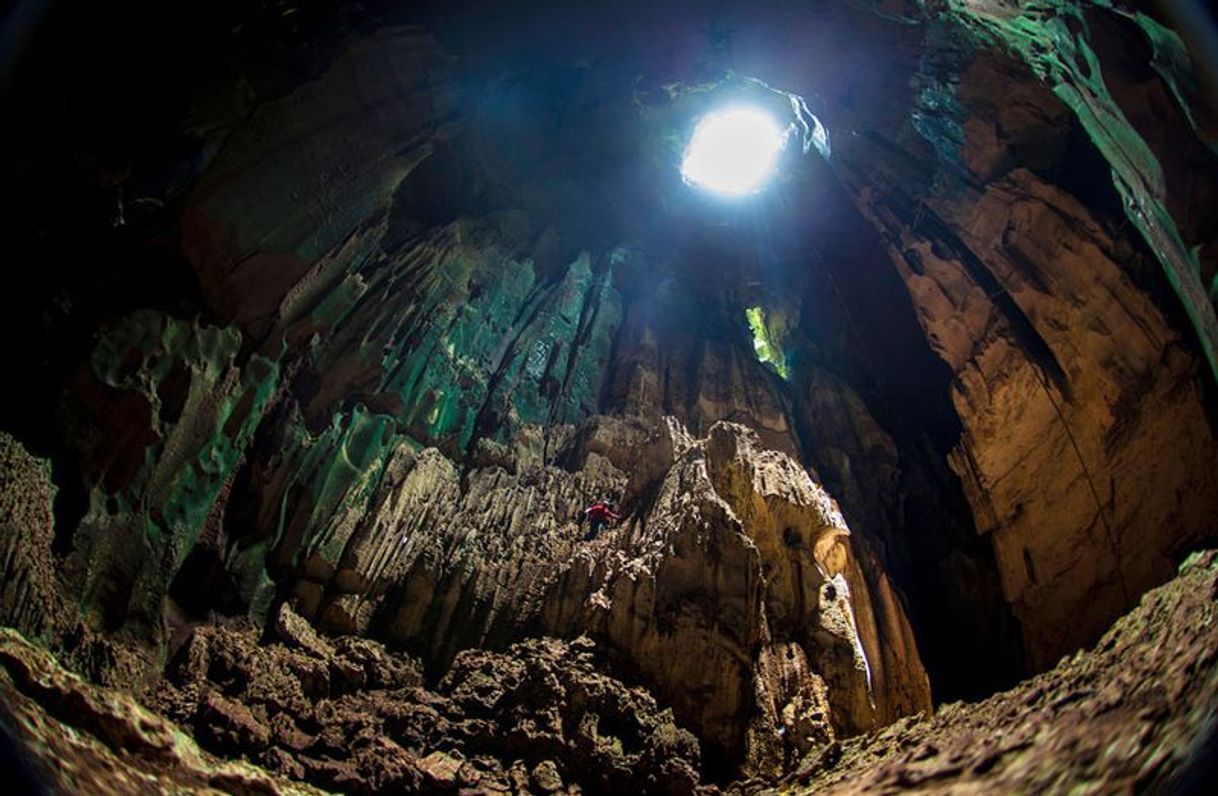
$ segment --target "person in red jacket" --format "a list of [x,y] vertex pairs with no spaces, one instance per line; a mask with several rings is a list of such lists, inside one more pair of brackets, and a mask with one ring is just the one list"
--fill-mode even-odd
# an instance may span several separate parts
[[588,520],[590,524],[589,533],[584,537],[584,541],[594,540],[604,526],[620,520],[621,516],[614,512],[614,504],[610,498],[606,497],[595,502],[584,510],[582,518]]

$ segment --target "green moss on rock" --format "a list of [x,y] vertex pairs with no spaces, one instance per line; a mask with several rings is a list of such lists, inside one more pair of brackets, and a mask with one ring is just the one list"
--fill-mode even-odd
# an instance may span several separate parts
[[77,564],[87,571],[81,609],[112,629],[132,623],[143,626],[144,635],[157,636],[161,601],[176,571],[212,517],[222,492],[228,486],[279,381],[279,365],[257,354],[241,368],[236,361],[242,338],[236,329],[212,327],[143,310],[119,321],[104,333],[90,358],[94,376],[106,387],[141,394],[153,410],[150,415],[154,442],[144,449],[144,464],[118,493],[108,493],[101,484],[93,484],[89,512],[82,521],[76,549]]

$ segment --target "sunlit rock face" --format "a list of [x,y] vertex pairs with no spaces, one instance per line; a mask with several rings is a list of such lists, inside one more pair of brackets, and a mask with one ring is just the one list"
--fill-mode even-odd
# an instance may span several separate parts
[[[1168,31],[1150,17],[1062,2],[1032,21],[1007,3],[794,4],[754,9],[465,7],[453,14],[384,3],[209,8],[204,27],[163,21],[189,48],[155,46],[163,71],[110,62],[93,77],[74,60],[37,56],[68,94],[55,100],[57,126],[4,131],[33,154],[4,173],[56,200],[22,202],[12,244],[44,283],[3,319],[30,388],[4,396],[0,618],[92,679],[130,689],[193,732],[205,751],[176,746],[161,774],[198,783],[204,754],[248,757],[281,778],[336,789],[690,792],[698,783],[779,777],[799,766],[832,767],[846,741],[958,697],[982,698],[1090,644],[1213,534],[1218,502],[1212,364],[1215,160],[1207,110]],[[699,119],[748,90],[815,113],[833,133],[832,157],[788,143],[765,190],[724,203],[684,182],[680,162]],[[591,540],[579,517],[592,500],[616,493],[623,519]],[[42,119],[48,102],[35,69],[13,83],[26,119]],[[5,636],[5,666],[52,671],[54,666]],[[129,115],[109,116],[101,85],[130,86]],[[140,18],[92,20],[126,42]],[[151,111],[171,87],[181,105]]]
[[[1006,597],[1016,607],[1030,658],[1040,667],[1093,637],[1148,586],[1169,574],[1178,550],[1206,527],[1216,489],[1212,460],[1215,443],[1206,421],[1203,394],[1195,381],[1196,361],[1182,354],[1180,341],[1154,306],[1114,264],[1115,244],[1079,203],[1028,172],[1020,170],[998,182],[958,217],[968,249],[981,258],[1051,353],[1041,360],[1018,342],[1007,319],[958,261],[936,255],[931,241],[911,233],[897,233],[898,266],[905,273],[929,336],[957,374],[952,394],[966,432],[950,457],[951,468],[961,477],[981,533],[992,535]],[[1178,531],[1148,538],[1142,530],[1161,521]],[[1170,451],[1174,466],[1164,469],[1154,451]],[[1127,406],[1144,401],[1147,411],[1127,412]]]
[[[940,108],[939,127],[925,137],[946,149],[935,184],[873,140],[843,143],[838,166],[856,205],[880,230],[932,348],[953,369],[952,400],[964,432],[947,457],[965,490],[978,532],[991,537],[1005,598],[1014,607],[1030,663],[1038,669],[1093,639],[1149,586],[1168,577],[1182,553],[1208,535],[1217,487],[1213,475],[1214,439],[1207,402],[1206,330],[1186,319],[1213,315],[1208,298],[1199,304],[1174,287],[1175,253],[1125,213],[1160,214],[1163,204],[1178,204],[1181,234],[1204,259],[1213,230],[1193,229],[1187,219],[1208,212],[1198,204],[1197,176],[1166,166],[1197,145],[1190,124],[1148,126],[1144,104],[1161,89],[1145,83],[1136,91],[1123,83],[1131,66],[1123,59],[1099,86],[1072,63],[1043,85],[1022,64],[993,53],[971,53],[966,49],[943,60],[959,59],[953,107]],[[1130,43],[1143,35],[1130,19],[1081,11],[1064,2],[1048,25],[1069,27],[1080,49],[1113,47],[1113,36]],[[1102,133],[1070,113],[1073,84],[1123,98]],[[1004,36],[1016,19],[998,20],[981,4],[973,8],[991,33]],[[1136,159],[1114,163],[1115,138],[1139,141]],[[1216,173],[1211,154],[1191,161],[1204,175]],[[1099,137],[1095,150],[1079,142],[1086,136]],[[1165,467],[1157,451],[1169,451],[1173,464]],[[1193,113],[1184,100],[1172,113]],[[1084,19],[1096,32],[1087,38]],[[1040,75],[1043,62],[1029,64]]]
[[832,499],[788,456],[759,448],[757,436],[733,424],[715,424],[706,440],[694,440],[672,421],[643,439],[645,463],[628,466],[635,474],[624,488],[628,499],[651,494],[652,508],[630,532],[624,550],[582,550],[562,570],[544,608],[544,624],[566,634],[578,628],[593,629],[650,678],[673,705],[677,717],[691,723],[718,754],[745,754],[746,769],[763,774],[843,733],[852,734],[925,706],[930,692],[906,625],[890,592],[872,593],[851,550],[846,522]]

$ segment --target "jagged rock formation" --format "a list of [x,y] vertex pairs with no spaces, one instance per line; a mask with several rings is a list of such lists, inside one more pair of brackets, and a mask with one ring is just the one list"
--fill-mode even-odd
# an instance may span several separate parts
[[[600,418],[568,431],[555,456],[565,467],[552,466],[515,476],[499,462],[469,471],[464,480],[439,450],[399,446],[355,508],[323,503],[337,516],[301,525],[302,535],[283,534],[266,557],[304,564],[280,574],[303,614],[325,632],[369,634],[418,651],[434,673],[449,672],[462,648],[499,647],[535,632],[599,638],[612,658],[652,688],[719,758],[717,770],[771,774],[810,749],[930,706],[930,690],[901,607],[890,591],[872,592],[851,550],[850,532],[834,501],[787,455],[762,449],[756,435],[740,425],[717,423],[706,440],[694,440],[673,418],[661,423]],[[621,489],[629,519],[590,543],[576,519],[586,495]],[[323,658],[339,657],[300,620],[286,618],[281,607],[274,625]],[[185,652],[189,681],[215,672],[203,633],[195,630]],[[265,743],[265,734],[240,713],[242,726],[228,729],[227,750]],[[327,694],[325,668],[308,678],[323,691],[296,691],[296,712]],[[199,697],[200,711],[231,713],[225,703]],[[317,518],[318,504],[298,501],[296,516]],[[201,738],[216,738],[214,729],[200,725]],[[368,678],[388,688],[388,679],[369,673]],[[332,663],[343,673],[358,666]]]
[[568,785],[593,793],[639,792],[690,793],[699,779],[699,747],[694,736],[674,725],[669,711],[660,711],[649,694],[605,675],[590,641],[529,640],[500,653],[463,651],[433,690],[423,688],[418,663],[386,652],[380,644],[355,637],[324,640],[285,606],[273,622],[277,643],[260,642],[258,631],[199,628],[171,664],[154,703],[190,728],[203,746],[219,754],[246,756],[287,777],[341,792],[434,792],[473,787],[483,792],[568,792]]
[[[471,785],[487,792],[561,792],[576,780],[594,793],[605,787],[687,792],[698,745],[691,736],[665,723],[648,696],[625,688],[593,667],[594,650],[589,642],[531,641],[514,648],[511,656],[466,651],[435,694],[420,688],[386,688],[418,678],[411,664],[362,639],[319,640],[289,613],[279,615],[276,644],[260,644],[255,631],[202,628],[177,663],[160,699],[170,712],[180,711],[206,745],[250,755],[295,777],[330,783],[348,793],[384,786],[426,785],[431,792]],[[1083,651],[1029,682],[977,704],[947,704],[932,718],[906,718],[878,732],[813,750],[783,785],[783,791],[869,793],[914,787],[931,792],[1032,790],[1082,784],[1100,789],[1204,787],[1207,771],[1200,743],[1217,690],[1218,633],[1209,618],[1218,595],[1218,557],[1210,551],[1186,561],[1179,577],[1145,595],[1139,607],[1117,623],[1094,650]],[[49,654],[9,629],[0,631],[0,693],[21,722],[18,738],[28,751],[37,781],[100,793],[125,793],[171,785],[186,792],[314,793],[312,788],[241,762],[217,762],[170,723],[137,705],[128,693],[96,687],[61,669]],[[555,724],[554,705],[579,704],[580,722]],[[305,686],[337,690],[338,695],[314,704],[300,698]],[[300,707],[313,712],[303,731],[296,723]],[[215,689],[227,685],[238,698],[223,697]],[[297,746],[311,751],[305,756],[283,752]],[[445,749],[422,754],[441,738]]]
[[716,424],[705,442],[692,440],[670,422],[641,460],[664,475],[648,485],[646,471],[637,470],[629,492],[654,491],[652,508],[631,531],[626,551],[581,551],[564,572],[544,611],[546,624],[566,632],[585,627],[600,634],[651,677],[657,688],[721,755],[744,747],[749,770],[772,771],[793,753],[830,741],[838,731],[855,732],[928,705],[929,689],[922,671],[909,655],[894,662],[891,652],[911,641],[897,605],[871,597],[850,550],[845,522],[833,501],[785,455],[759,450],[757,437],[734,425]]
[[50,478],[49,463],[34,458],[7,433],[0,432],[0,558],[3,568],[0,575],[3,590],[0,594],[0,624],[15,628],[33,638],[54,634],[57,622],[62,621],[57,569],[52,554],[54,523],[51,509],[54,491]]
[[[10,628],[0,628],[0,687],[7,715],[20,730],[6,740],[17,742],[26,755],[25,779],[7,782],[15,790],[53,788],[58,791],[121,794],[174,791],[186,793],[263,793],[307,796],[318,790],[277,778],[247,763],[222,761],[202,751],[181,729],[138,704],[129,693],[96,686],[61,668],[52,655]],[[4,725],[5,735],[14,731]]]

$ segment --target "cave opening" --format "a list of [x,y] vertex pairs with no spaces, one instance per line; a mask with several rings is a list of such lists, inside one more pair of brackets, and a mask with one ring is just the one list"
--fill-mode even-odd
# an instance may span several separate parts
[[[54,790],[122,765],[161,788],[434,792],[655,793],[892,789],[920,781],[997,793],[1089,784],[1168,791],[1196,776],[1218,685],[1204,676],[1218,640],[1208,621],[1218,580],[1215,374],[1215,102],[1202,78],[1207,55],[1165,4],[1152,17],[1124,3],[805,3],[406,3],[399,0],[137,3],[112,11],[62,0],[2,31],[4,240],[30,284],[8,291],[0,321],[15,385],[0,394],[0,686],[16,755]],[[167,754],[169,736],[192,751]]]
[[783,380],[789,380],[789,364],[783,351],[779,340],[775,339],[775,335],[767,324],[767,314],[764,306],[753,306],[745,309],[745,316],[752,335],[753,345],[756,356],[759,361],[770,364]]
[[726,196],[740,196],[759,192],[769,178],[779,155],[786,143],[786,135],[772,118],[760,109],[748,107],[735,107],[712,112],[699,119],[682,157],[681,172],[683,179],[695,186]]

